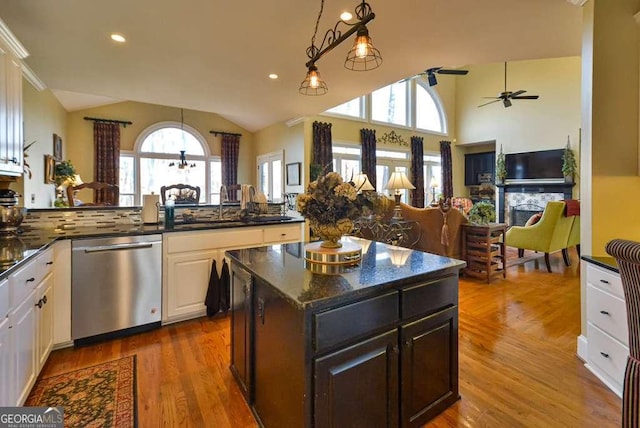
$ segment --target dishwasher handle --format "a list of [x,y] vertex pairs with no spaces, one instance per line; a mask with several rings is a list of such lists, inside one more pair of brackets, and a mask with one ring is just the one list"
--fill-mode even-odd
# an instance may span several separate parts
[[116,244],[112,245],[98,246],[90,248],[85,248],[84,251],[86,253],[90,253],[110,251],[123,250],[129,250],[138,249],[151,248],[154,243],[133,243],[131,244]]

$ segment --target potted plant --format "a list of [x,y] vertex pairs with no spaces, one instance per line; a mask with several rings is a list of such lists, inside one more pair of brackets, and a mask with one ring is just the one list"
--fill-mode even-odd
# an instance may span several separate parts
[[565,178],[565,182],[569,183],[573,183],[574,177],[578,175],[577,168],[577,164],[574,153],[570,146],[569,137],[562,156],[563,165],[562,163],[562,172]]
[[495,172],[496,178],[496,184],[503,184],[507,175],[505,160],[505,156],[503,152],[502,145],[501,145],[499,153],[496,160],[496,168]]
[[74,167],[71,162],[68,160],[56,164],[55,169],[55,175],[56,185],[59,186],[66,182],[70,180],[73,181],[76,171]]
[[468,218],[471,223],[478,224],[486,224],[490,223],[495,222],[496,218],[496,211],[495,207],[492,203],[483,201],[474,204],[469,211]]

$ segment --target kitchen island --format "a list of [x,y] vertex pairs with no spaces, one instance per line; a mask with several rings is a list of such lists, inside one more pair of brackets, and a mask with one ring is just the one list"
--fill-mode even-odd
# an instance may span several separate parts
[[304,258],[304,244],[297,243],[228,251],[232,266],[231,370],[259,423],[266,427],[346,427],[350,426],[419,427],[458,400],[458,271],[466,265],[459,260],[355,238],[344,238],[363,245],[363,255],[359,265],[336,269],[330,275],[312,272],[319,266],[308,265]]

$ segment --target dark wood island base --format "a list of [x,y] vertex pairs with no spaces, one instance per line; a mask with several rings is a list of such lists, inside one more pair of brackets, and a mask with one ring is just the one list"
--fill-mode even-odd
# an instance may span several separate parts
[[[394,265],[390,256],[398,248],[372,241],[359,266],[346,268],[336,275],[315,274],[304,267],[303,243],[230,251],[232,279],[231,370],[259,424],[265,427],[419,427],[458,400],[458,271],[466,265],[462,261],[406,249],[408,256],[402,266]],[[356,242],[369,242],[352,238]]]

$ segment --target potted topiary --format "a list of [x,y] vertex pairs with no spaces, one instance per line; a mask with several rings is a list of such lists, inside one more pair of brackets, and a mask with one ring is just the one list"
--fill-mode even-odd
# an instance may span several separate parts
[[496,213],[495,206],[491,203],[482,201],[474,204],[471,208],[468,215],[468,219],[471,223],[478,224],[486,224],[490,223],[495,222],[496,218]]
[[505,156],[503,152],[502,145],[501,145],[499,153],[496,160],[496,167],[495,171],[496,179],[496,184],[504,184],[507,175],[505,159]]
[[577,164],[574,153],[570,146],[569,136],[562,156],[563,165],[562,163],[562,172],[567,183],[574,183],[574,178],[578,175]]

